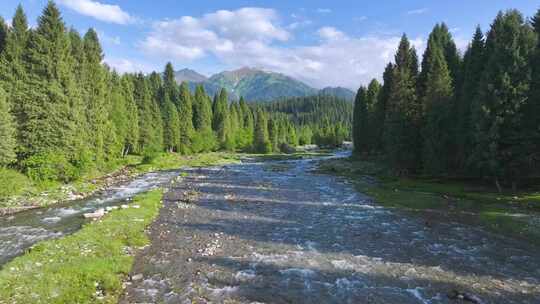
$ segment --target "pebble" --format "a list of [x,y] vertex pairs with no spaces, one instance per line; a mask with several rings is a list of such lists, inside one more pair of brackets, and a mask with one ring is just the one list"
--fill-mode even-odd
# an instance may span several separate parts
[[143,275],[141,274],[138,274],[131,276],[131,280],[134,281],[138,281],[143,279]]

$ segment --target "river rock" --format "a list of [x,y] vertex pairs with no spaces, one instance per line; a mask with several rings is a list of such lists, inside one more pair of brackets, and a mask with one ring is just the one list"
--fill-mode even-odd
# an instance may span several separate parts
[[104,216],[105,214],[105,209],[102,209],[102,208],[92,213],[87,213],[83,214],[84,218],[91,219],[98,219]]
[[141,274],[138,274],[131,276],[131,280],[134,281],[138,281],[143,279],[143,275]]

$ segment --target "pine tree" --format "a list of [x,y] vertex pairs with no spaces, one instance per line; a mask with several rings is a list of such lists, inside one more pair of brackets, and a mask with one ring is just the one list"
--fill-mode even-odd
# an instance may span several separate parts
[[124,104],[126,112],[125,118],[126,118],[126,134],[122,155],[125,156],[132,152],[138,152],[139,132],[140,134],[139,125],[139,117],[138,108],[135,100],[133,94],[134,93],[133,82],[130,76],[126,75],[122,77],[121,82],[122,93],[124,100]]
[[433,45],[426,66],[430,69],[426,72],[425,93],[423,103],[426,109],[426,113],[425,124],[423,132],[424,138],[423,163],[425,172],[434,175],[440,175],[446,173],[449,168],[449,156],[448,152],[451,144],[451,134],[447,131],[452,129],[451,112],[451,103],[453,95],[452,79],[444,55],[442,46]]
[[9,104],[6,99],[6,95],[4,91],[0,88],[0,167],[13,163],[16,159],[15,148],[16,148],[15,133],[15,126],[12,117],[10,113]]
[[169,98],[168,93],[165,92],[163,99],[163,123],[164,145],[166,149],[170,152],[174,151],[180,147],[180,138],[181,140],[180,131],[180,121],[178,111],[176,107]]
[[142,154],[151,157],[161,151],[162,147],[160,138],[161,136],[159,127],[161,123],[161,117],[159,117],[159,121],[156,121],[155,112],[156,110],[154,105],[156,104],[152,99],[152,95],[145,77],[141,73],[137,75],[134,85],[134,98],[138,107],[139,127],[140,137],[139,135],[138,149]]
[[379,82],[374,78],[369,84],[367,89],[366,96],[366,106],[368,117],[368,124],[366,132],[368,150],[369,152],[377,150],[379,132],[377,128],[379,128],[377,116],[377,111],[379,99],[379,95],[381,90],[381,86]]
[[467,161],[472,153],[473,133],[472,109],[477,106],[472,102],[477,101],[477,93],[481,77],[485,64],[484,56],[485,50],[485,45],[484,36],[479,26],[477,27],[474,37],[465,54],[463,60],[462,83],[460,86],[461,90],[457,92],[458,96],[457,101],[457,109],[455,142],[457,143],[456,156],[456,166],[458,171],[463,172],[469,167]]
[[228,108],[228,97],[226,89],[222,89],[219,94],[214,98],[213,115],[213,128],[216,133],[219,145],[223,148],[226,148],[227,140],[229,137],[229,128],[230,126]]
[[389,161],[397,171],[398,174],[406,174],[417,170],[421,161],[421,150],[422,145],[420,133],[421,113],[421,109],[416,94],[416,82],[418,67],[414,48],[411,48],[408,38],[404,34],[395,57],[396,66],[393,70],[392,81],[389,93],[385,123],[385,150]]
[[355,98],[353,120],[353,135],[354,153],[358,155],[362,154],[368,150],[368,128],[369,124],[368,120],[367,97],[367,89],[363,86],[361,86],[358,91]]
[[183,82],[180,87],[179,104],[178,112],[179,112],[180,127],[179,134],[180,135],[179,152],[186,154],[190,152],[194,132],[193,121],[193,113],[192,98],[187,82]]
[[486,63],[479,88],[478,103],[472,120],[476,122],[475,131],[473,160],[477,167],[484,175],[492,177],[500,191],[502,179],[509,181],[515,189],[521,171],[527,170],[528,165],[520,143],[523,139],[523,119],[521,112],[527,101],[531,71],[531,66],[527,63],[537,43],[533,31],[518,11],[511,10],[504,13],[499,13],[491,27],[486,40]]
[[73,82],[70,65],[70,44],[59,10],[53,2],[49,2],[39,19],[37,27],[30,37],[25,52],[24,59],[27,68],[28,74],[25,80],[26,87],[33,89],[27,90],[21,98],[20,140],[22,154],[26,157],[39,153],[54,150],[68,157],[73,156],[77,132],[76,128],[77,124],[73,119],[79,115],[74,115],[70,98]]
[[172,63],[168,62],[166,65],[165,70],[163,76],[163,94],[168,94],[170,100],[174,103],[179,110],[181,106],[180,103],[179,89],[175,79],[174,70]]
[[90,28],[84,36],[83,41],[84,54],[85,58],[83,67],[84,73],[83,85],[86,114],[86,119],[88,123],[89,132],[90,136],[88,137],[90,150],[91,150],[98,165],[102,165],[105,157],[105,137],[108,112],[108,106],[106,101],[107,85],[106,79],[107,75],[102,63],[104,56],[96,31]]
[[4,20],[0,15],[0,56],[2,55],[6,48],[8,35],[8,27]]
[[214,150],[217,144],[215,135],[212,129],[212,105],[209,96],[206,94],[202,85],[198,85],[196,88],[193,105],[193,124],[196,131],[193,140],[193,152],[205,152]]
[[268,127],[267,119],[265,114],[260,107],[257,111],[255,127],[254,134],[255,133],[253,146],[256,153],[268,153],[272,150],[268,135],[268,130],[267,125]]
[[278,140],[279,136],[278,131],[278,126],[274,118],[271,117],[268,121],[268,129],[269,139],[272,149],[272,151],[279,151],[279,145]]
[[383,153],[384,150],[385,124],[387,113],[387,106],[389,102],[390,92],[391,87],[392,89],[392,77],[394,73],[394,65],[390,62],[386,67],[383,76],[383,85],[381,88],[376,105],[375,110],[375,121],[374,132],[376,132],[375,139],[376,137],[375,150]]
[[[26,73],[23,62],[23,53],[26,49],[29,32],[27,18],[21,5],[19,5],[12,20],[11,28],[8,33],[4,50],[0,56],[0,81],[5,89],[7,98],[11,104],[11,110],[15,118],[17,127],[24,122],[25,117],[21,111],[22,102],[27,90],[25,86]],[[21,142],[21,128],[17,128],[17,134],[18,142]]]
[[529,97],[523,108],[524,130],[526,138],[523,142],[523,149],[526,153],[525,157],[529,166],[533,170],[536,175],[540,174],[540,90],[540,8],[533,19],[531,23],[535,32],[537,41],[536,48],[530,59],[530,65],[532,68],[532,77],[530,85],[530,90]]

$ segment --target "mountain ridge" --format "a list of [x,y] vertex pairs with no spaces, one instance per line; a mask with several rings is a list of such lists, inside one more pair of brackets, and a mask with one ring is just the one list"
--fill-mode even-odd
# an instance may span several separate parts
[[285,74],[248,67],[243,67],[238,69],[223,71],[207,77],[191,69],[183,69],[175,72],[175,78],[179,84],[184,81],[189,83],[191,89],[194,90],[197,85],[202,85],[210,95],[216,94],[221,88],[225,88],[228,92],[231,99],[238,100],[241,96],[250,101],[269,101],[281,98],[298,97],[302,97],[316,95],[330,95],[349,100],[354,99],[354,92],[348,89],[340,87],[329,87],[319,90],[312,87],[299,80]]

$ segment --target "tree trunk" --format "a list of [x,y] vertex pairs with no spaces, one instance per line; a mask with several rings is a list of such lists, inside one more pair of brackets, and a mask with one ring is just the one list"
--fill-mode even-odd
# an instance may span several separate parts
[[502,188],[501,186],[498,178],[495,178],[495,184],[499,193],[502,193]]

